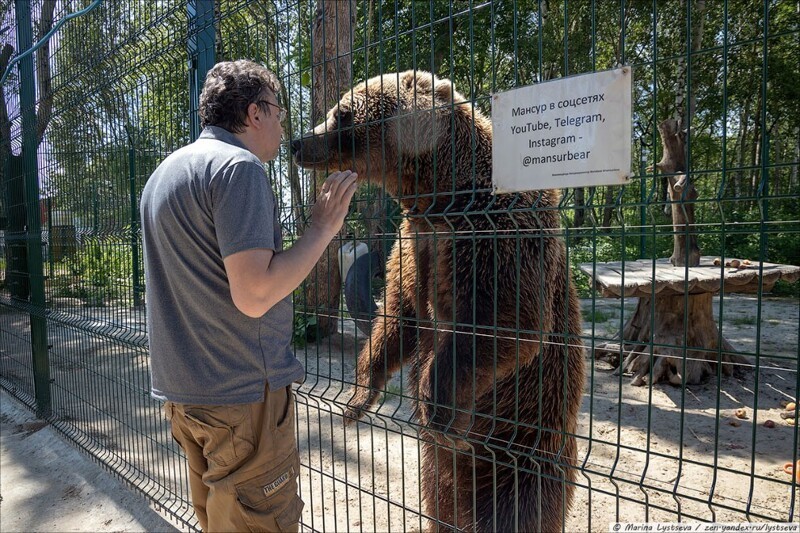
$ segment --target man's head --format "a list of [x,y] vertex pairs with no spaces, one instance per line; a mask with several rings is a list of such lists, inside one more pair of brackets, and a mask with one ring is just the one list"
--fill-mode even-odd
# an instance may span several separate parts
[[202,126],[219,126],[242,138],[247,147],[264,161],[272,159],[277,155],[282,134],[281,120],[283,111],[277,99],[280,89],[280,84],[276,76],[264,67],[248,60],[219,62],[208,72],[200,98],[199,112]]

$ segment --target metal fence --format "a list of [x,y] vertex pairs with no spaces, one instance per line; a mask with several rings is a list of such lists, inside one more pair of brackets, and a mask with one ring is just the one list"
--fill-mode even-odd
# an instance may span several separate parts
[[[491,117],[491,95],[522,86],[628,65],[633,69],[632,177],[628,185],[562,189],[559,197],[535,193],[492,196],[476,143],[457,159],[457,139],[414,130],[416,143],[439,139],[431,149],[443,187],[425,191],[425,153],[409,157],[414,181],[398,193],[392,113],[334,126],[352,152],[358,127],[372,128],[370,181],[358,192],[344,230],[295,297],[295,350],[307,373],[297,392],[304,530],[379,531],[458,527],[491,530],[560,527],[568,531],[603,530],[616,521],[798,521],[799,424],[790,406],[800,397],[798,276],[800,272],[800,71],[800,3],[751,0],[635,2],[368,0],[324,1],[188,0],[18,0],[1,7],[2,170],[0,288],[0,384],[190,529],[197,527],[189,501],[186,464],[149,389],[143,267],[138,219],[138,195],[157,163],[198,134],[197,103],[204,74],[216,60],[250,58],[275,71],[284,86],[279,98],[288,109],[285,147],[267,168],[277,195],[287,245],[301,233],[321,175],[294,164],[289,143],[318,124],[342,95],[355,98],[359,81],[414,69],[451,81],[470,109],[472,143],[480,140],[481,116]],[[354,389],[377,386],[376,404],[356,424],[342,424]],[[411,316],[391,305],[397,286],[407,286]],[[566,355],[584,345],[585,384]],[[427,104],[447,117],[465,106],[451,93],[445,105]],[[450,297],[466,307],[463,313],[441,307]],[[403,340],[379,337],[397,323]],[[579,412],[570,411],[569,392],[581,400]],[[570,290],[580,297],[572,315]],[[392,270],[403,259],[416,265]]]

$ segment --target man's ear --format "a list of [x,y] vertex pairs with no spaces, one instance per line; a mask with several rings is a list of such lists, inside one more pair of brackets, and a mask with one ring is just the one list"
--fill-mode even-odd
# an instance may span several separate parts
[[247,108],[247,114],[245,120],[245,126],[253,127],[260,130],[262,123],[258,114],[259,108],[258,104],[254,103],[250,103]]

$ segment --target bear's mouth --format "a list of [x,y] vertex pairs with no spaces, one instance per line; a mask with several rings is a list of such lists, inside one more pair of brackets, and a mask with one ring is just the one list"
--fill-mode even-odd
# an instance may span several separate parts
[[331,159],[331,155],[329,151],[325,150],[321,154],[319,150],[313,150],[314,145],[305,139],[301,138],[295,140],[290,143],[290,151],[296,165],[305,168],[315,168],[327,165]]
[[327,165],[329,159],[319,160],[313,160],[303,159],[301,154],[293,154],[293,160],[297,166],[304,168],[313,168]]

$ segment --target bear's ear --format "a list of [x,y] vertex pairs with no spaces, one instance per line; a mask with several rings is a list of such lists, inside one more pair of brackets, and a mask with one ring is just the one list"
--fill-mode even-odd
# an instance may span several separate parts
[[398,152],[405,156],[415,156],[430,152],[436,147],[449,122],[447,115],[436,110],[452,103],[452,86],[449,80],[439,80],[431,72],[411,70],[398,74],[398,84],[401,91],[406,94],[400,100],[404,100],[399,117],[391,123]]
[[434,100],[440,103],[450,104],[453,100],[453,88],[450,80],[444,79],[436,79],[434,89]]
[[427,95],[434,94],[434,98],[448,101],[451,101],[452,86],[449,80],[445,79],[440,79],[430,72],[409,70],[399,74],[399,84],[401,89]]
[[409,70],[403,72],[398,75],[398,82],[401,89],[410,90],[414,88],[417,83],[417,72],[413,70]]
[[414,91],[419,95],[433,95],[433,101],[439,104],[448,104],[453,102],[454,93],[451,81],[447,79],[440,79],[429,72],[421,71],[406,71],[400,75],[400,84],[402,88],[408,91]]

